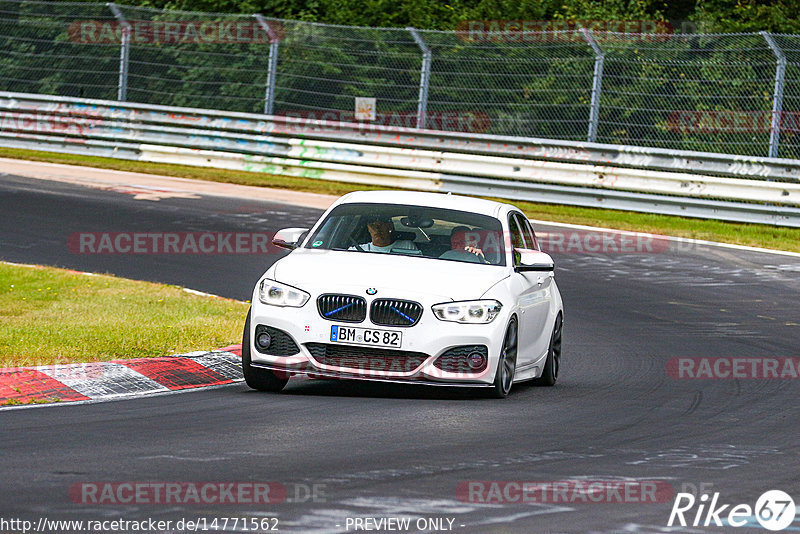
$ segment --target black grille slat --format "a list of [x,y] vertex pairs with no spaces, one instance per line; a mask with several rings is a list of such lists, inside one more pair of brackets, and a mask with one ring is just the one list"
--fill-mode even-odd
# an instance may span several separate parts
[[363,297],[351,295],[347,295],[325,294],[318,297],[317,302],[318,311],[323,318],[334,321],[351,322],[361,322],[365,320],[366,316],[366,301]]
[[418,352],[343,345],[316,343],[307,343],[306,346],[314,359],[321,364],[349,369],[395,372],[411,372],[420,367],[427,359],[429,355]]
[[415,325],[419,320],[423,312],[423,306],[416,302],[396,299],[377,299],[372,302],[370,310],[370,318],[375,325],[409,327]]

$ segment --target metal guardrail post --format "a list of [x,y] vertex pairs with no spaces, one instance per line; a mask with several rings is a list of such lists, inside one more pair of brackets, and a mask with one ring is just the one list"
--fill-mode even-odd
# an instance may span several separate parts
[[590,30],[583,28],[581,30],[585,38],[595,54],[595,56],[591,101],[590,108],[589,124],[587,138],[588,142],[596,142],[599,119],[599,111],[605,54],[599,46],[593,36]]
[[259,14],[253,14],[261,28],[268,34],[270,44],[269,51],[265,97],[264,114],[272,116],[274,109],[275,89],[277,76],[277,64],[279,49],[279,37],[264,18]]
[[410,32],[411,36],[422,51],[422,63],[420,75],[420,83],[416,124],[417,128],[425,128],[426,122],[431,63],[432,61],[432,52],[421,37],[416,29],[412,27],[407,27],[406,30]]
[[772,114],[770,132],[769,157],[777,158],[780,139],[780,133],[782,114],[783,97],[785,82],[786,60],[786,56],[770,34],[764,30],[758,33],[760,33],[776,57],[777,61],[773,98]]
[[117,5],[112,2],[106,4],[109,8],[121,26],[121,44],[119,69],[118,90],[117,101],[127,101],[127,95],[129,59],[131,26]]

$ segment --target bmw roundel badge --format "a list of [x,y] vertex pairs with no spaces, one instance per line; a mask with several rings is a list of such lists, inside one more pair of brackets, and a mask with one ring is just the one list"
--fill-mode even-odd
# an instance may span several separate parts
[[370,295],[374,295],[377,293],[377,289],[373,288],[368,288],[366,291],[367,294]]

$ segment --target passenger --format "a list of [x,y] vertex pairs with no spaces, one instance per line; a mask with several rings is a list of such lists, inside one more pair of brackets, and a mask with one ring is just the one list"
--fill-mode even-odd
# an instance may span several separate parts
[[469,227],[463,226],[455,226],[451,232],[451,250],[447,251],[440,256],[440,259],[445,259],[454,260],[477,263],[489,263],[473,237],[478,234],[473,233]]

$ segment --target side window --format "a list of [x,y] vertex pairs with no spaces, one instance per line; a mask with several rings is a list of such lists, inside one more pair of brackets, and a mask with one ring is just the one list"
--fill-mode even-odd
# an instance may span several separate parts
[[[513,247],[538,250],[538,246],[531,226],[527,218],[516,212],[511,214],[510,224],[512,236]],[[514,237],[515,231],[519,234],[519,238]]]
[[509,227],[510,231],[511,245],[515,248],[526,248],[526,245],[523,236],[522,230],[519,223],[517,215],[513,213],[509,215]]
[[526,242],[530,244],[528,248],[536,250],[540,250],[539,244],[532,226],[529,221],[525,216],[520,217],[522,222],[523,232]]

